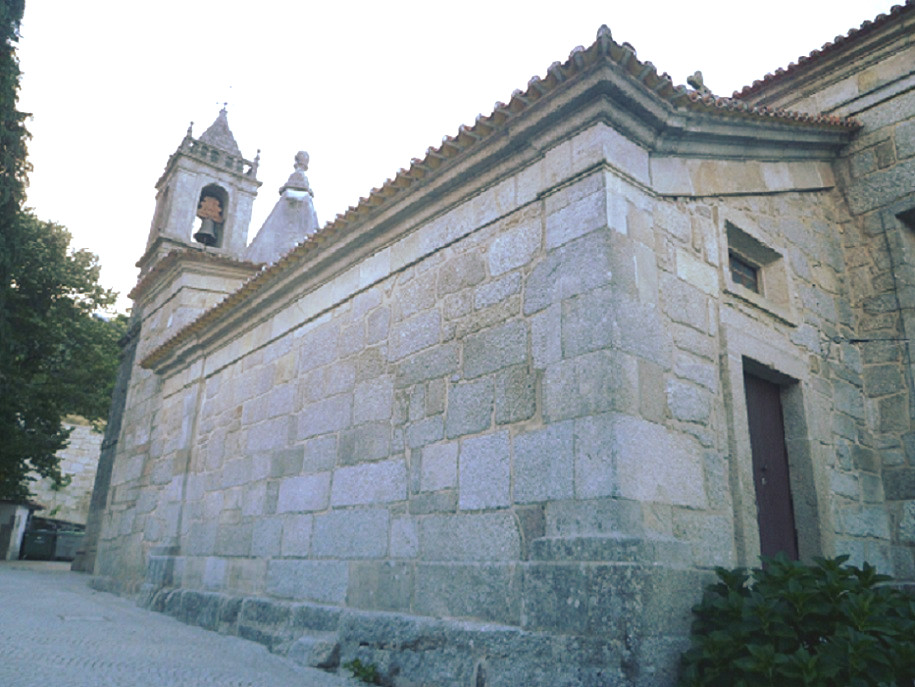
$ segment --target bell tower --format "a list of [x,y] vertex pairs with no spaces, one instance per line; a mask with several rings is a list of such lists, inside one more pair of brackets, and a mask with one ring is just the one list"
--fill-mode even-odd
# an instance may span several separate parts
[[194,138],[191,125],[176,151],[171,155],[157,184],[156,206],[145,252],[138,265],[141,269],[141,277],[167,254],[175,250],[196,249],[229,258],[242,259],[246,248],[248,228],[254,199],[261,184],[256,178],[259,154],[252,162],[244,158],[228,125],[227,114],[224,106],[213,123],[199,138]]

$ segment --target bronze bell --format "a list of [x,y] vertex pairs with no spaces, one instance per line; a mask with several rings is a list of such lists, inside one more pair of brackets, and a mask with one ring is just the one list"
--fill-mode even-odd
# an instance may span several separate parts
[[217,244],[218,239],[216,231],[216,226],[213,220],[208,218],[202,218],[199,230],[192,236],[196,241],[205,245],[206,246],[213,246]]

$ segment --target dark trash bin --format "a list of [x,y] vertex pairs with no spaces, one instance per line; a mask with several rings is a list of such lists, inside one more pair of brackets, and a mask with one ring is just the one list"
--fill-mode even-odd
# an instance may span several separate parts
[[83,532],[68,531],[58,531],[56,534],[56,544],[53,557],[55,560],[72,561],[76,556],[78,549],[81,545],[85,535]]
[[20,552],[20,559],[37,560],[50,560],[54,558],[55,553],[57,533],[53,531],[43,530],[25,531]]

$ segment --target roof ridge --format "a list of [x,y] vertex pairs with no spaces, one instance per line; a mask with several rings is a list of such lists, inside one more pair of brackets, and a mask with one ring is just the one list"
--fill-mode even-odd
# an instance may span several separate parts
[[904,13],[915,9],[915,0],[905,0],[904,4],[892,6],[888,13],[880,13],[872,20],[866,20],[858,27],[850,29],[846,34],[837,36],[819,48],[812,50],[809,54],[800,56],[796,62],[791,62],[786,68],[779,68],[738,91],[734,91],[732,97],[736,99],[743,99],[803,68],[851,42],[858,40]]
[[497,100],[490,115],[479,114],[472,125],[459,125],[456,136],[445,135],[438,147],[429,146],[423,159],[413,158],[408,168],[403,168],[353,205],[297,244],[276,262],[255,274],[236,291],[214,306],[147,356],[140,364],[149,368],[164,358],[172,348],[219,317],[222,312],[240,302],[288,266],[333,238],[351,229],[355,222],[372,214],[413,187],[416,183],[503,129],[506,123],[557,89],[576,75],[593,67],[600,62],[611,62],[642,85],[647,91],[675,108],[712,111],[733,116],[764,119],[778,119],[788,123],[834,128],[855,129],[861,125],[854,119],[810,114],[750,105],[743,101],[693,90],[684,85],[674,85],[671,75],[659,72],[651,61],[640,62],[631,43],[615,43],[608,27],[604,24],[598,30],[596,40],[587,48],[575,46],[564,63],[554,62],[548,67],[544,77],[532,76],[525,90],[514,89],[507,104]]

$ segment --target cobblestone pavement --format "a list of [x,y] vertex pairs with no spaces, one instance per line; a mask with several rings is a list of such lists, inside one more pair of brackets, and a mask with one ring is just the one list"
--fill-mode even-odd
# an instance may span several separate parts
[[88,588],[86,575],[70,572],[67,563],[0,562],[0,684],[4,687],[50,687],[54,685],[97,687],[152,687],[212,685],[222,687],[351,687],[362,683],[299,665],[270,653],[259,644],[185,625],[170,617],[139,608],[132,601]]

